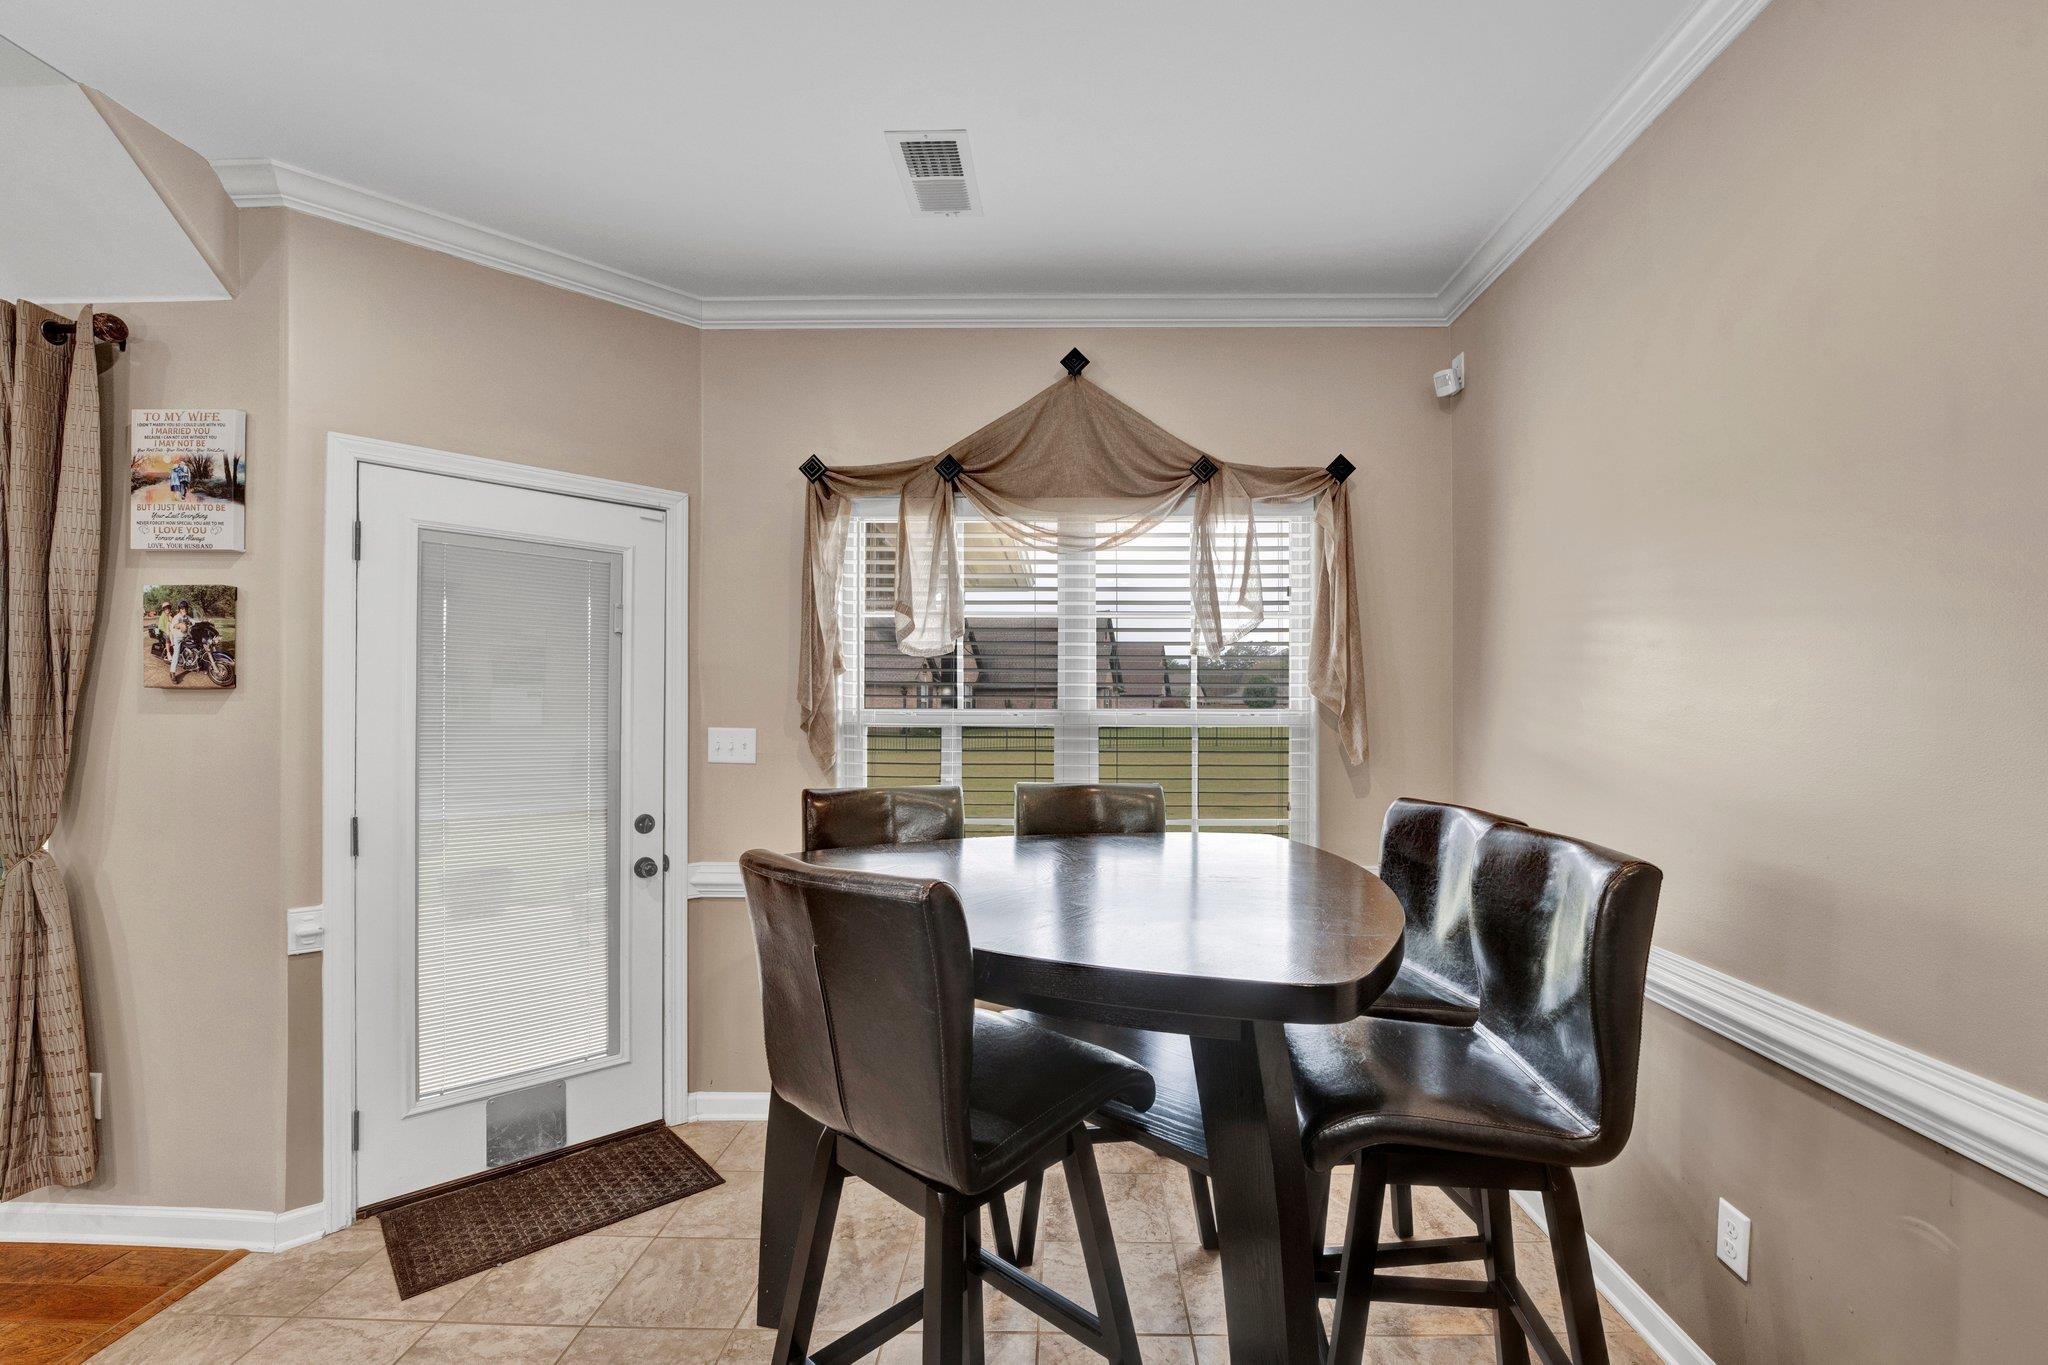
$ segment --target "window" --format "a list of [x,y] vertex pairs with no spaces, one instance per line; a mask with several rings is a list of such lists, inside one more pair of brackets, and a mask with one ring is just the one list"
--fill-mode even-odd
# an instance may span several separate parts
[[1197,659],[1192,648],[1189,519],[1173,518],[1120,545],[1095,552],[1093,523],[1067,523],[1074,542],[1056,550],[1021,546],[962,508],[960,517],[966,627],[960,646],[941,658],[913,658],[897,650],[892,617],[896,556],[896,508],[877,499],[858,508],[849,536],[840,615],[847,669],[840,682],[839,777],[847,785],[889,786],[946,783],[962,786],[969,835],[1011,830],[1014,784],[1029,780],[1158,782],[1166,789],[1170,829],[1255,832],[1314,839],[1314,709],[1307,686],[1314,530],[1311,510],[1263,512],[1257,524],[1265,618],[1260,628],[1216,660]]

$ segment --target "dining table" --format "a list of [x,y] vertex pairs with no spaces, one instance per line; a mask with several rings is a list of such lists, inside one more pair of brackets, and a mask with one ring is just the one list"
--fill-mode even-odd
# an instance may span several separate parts
[[[1315,1365],[1319,1356],[1316,1243],[1322,1223],[1303,1149],[1285,1029],[1290,1025],[1336,1025],[1363,1014],[1395,976],[1402,957],[1403,911],[1392,891],[1367,868],[1304,843],[1260,833],[1172,832],[1164,834],[971,838],[821,851],[802,856],[818,865],[948,883],[960,899],[973,952],[977,997],[992,1004],[1088,1023],[1188,1036],[1214,1201],[1232,1365]],[[777,1324],[801,1207],[803,1177],[820,1132],[813,1120],[771,1094],[763,1191],[757,1322]]]

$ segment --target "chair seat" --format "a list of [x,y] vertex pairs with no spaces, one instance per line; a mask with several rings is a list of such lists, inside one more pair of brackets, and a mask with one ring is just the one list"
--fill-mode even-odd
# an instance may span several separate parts
[[1332,1169],[1366,1147],[1419,1146],[1502,1159],[1574,1164],[1574,1157],[1599,1135],[1595,1125],[1557,1097],[1486,1030],[1367,1018],[1331,1027],[1288,1026],[1287,1037],[1296,1075],[1307,1157],[1318,1170]]
[[1404,961],[1397,976],[1367,1011],[1370,1017],[1462,1028],[1470,1027],[1477,1021],[1479,1010],[1478,1002],[1459,988],[1413,963]]
[[1186,1035],[1163,1033],[1014,1010],[1008,1017],[1026,1019],[1042,1027],[1087,1042],[1128,1058],[1151,1074],[1155,1095],[1149,1107],[1114,1101],[1102,1106],[1103,1113],[1113,1124],[1145,1134],[1179,1161],[1206,1171],[1207,1159],[1205,1132],[1190,1043]]
[[1031,1159],[1062,1134],[1073,1129],[1099,1109],[1112,1102],[1135,1115],[1153,1104],[1155,1083],[1147,1071],[1124,1056],[1043,1026],[1017,1011],[1000,1014],[977,1009],[973,1019],[973,1045],[968,1098],[973,1187],[960,1192],[976,1196],[1012,1182]]

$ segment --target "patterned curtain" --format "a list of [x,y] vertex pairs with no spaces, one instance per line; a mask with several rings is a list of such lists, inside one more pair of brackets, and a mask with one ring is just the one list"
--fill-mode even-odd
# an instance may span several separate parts
[[101,466],[99,394],[90,308],[79,315],[70,339],[55,345],[42,334],[45,321],[71,322],[33,304],[0,305],[0,632],[0,937],[0,1198],[12,1198],[44,1184],[79,1185],[94,1178],[97,1157],[78,954],[63,876],[45,846],[57,823],[96,615],[101,536]]

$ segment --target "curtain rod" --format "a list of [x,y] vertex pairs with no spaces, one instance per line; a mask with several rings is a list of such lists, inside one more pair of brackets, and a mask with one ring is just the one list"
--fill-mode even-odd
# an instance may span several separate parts
[[[96,343],[110,343],[124,354],[129,337],[129,328],[122,319],[112,313],[96,312],[93,316],[93,334]],[[76,330],[76,323],[46,318],[41,327],[43,339],[52,346],[63,346],[71,340]]]

